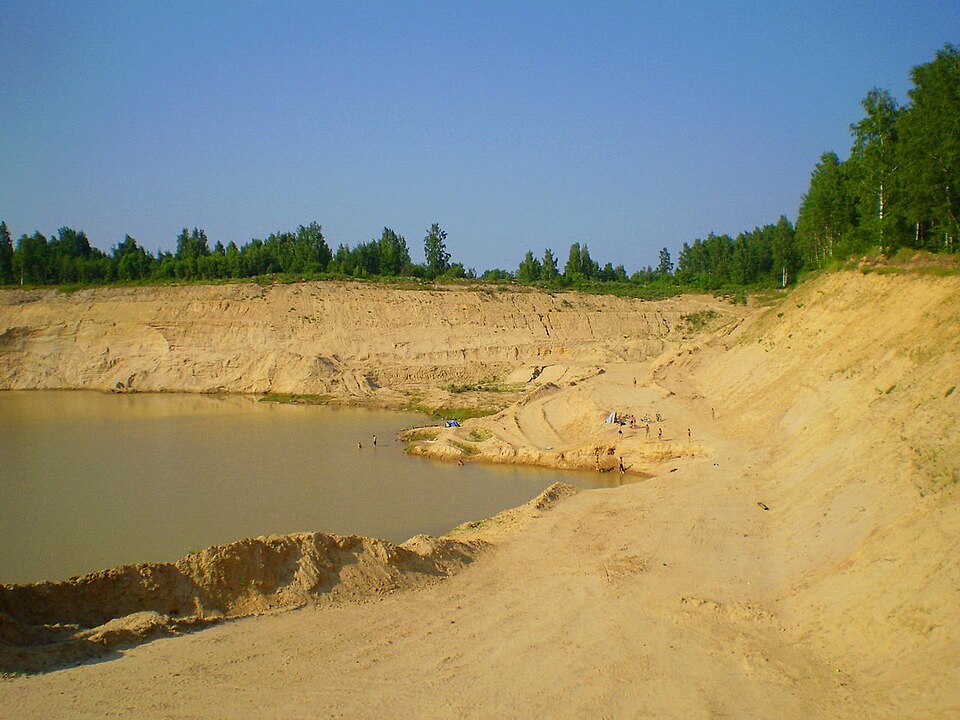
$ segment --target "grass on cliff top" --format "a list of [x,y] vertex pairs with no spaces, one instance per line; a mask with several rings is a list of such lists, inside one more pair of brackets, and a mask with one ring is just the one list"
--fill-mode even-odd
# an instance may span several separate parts
[[453,394],[458,394],[470,392],[506,393],[519,391],[522,387],[522,384],[502,384],[492,381],[482,381],[478,383],[466,384],[449,384],[444,387],[445,390]]
[[519,282],[513,279],[448,278],[442,277],[433,280],[411,276],[381,276],[359,277],[325,272],[321,273],[273,273],[248,277],[210,278],[145,278],[129,280],[101,280],[60,284],[18,285],[1,286],[8,289],[51,289],[66,295],[89,288],[108,287],[136,288],[140,287],[207,286],[243,284],[253,284],[263,287],[310,282],[344,282],[386,287],[399,290],[425,290],[439,292],[458,290],[479,292],[491,296],[506,294],[535,292],[556,293],[578,293],[613,296],[646,300],[659,300],[690,293],[699,294],[708,293],[735,303],[756,291],[754,287],[727,286],[716,288],[707,288],[683,282],[673,277],[642,282],[626,281],[604,281],[580,278],[572,281],[561,278],[553,281]]
[[885,255],[876,247],[865,253],[840,259],[831,260],[821,269],[803,272],[802,280],[810,279],[824,273],[840,271],[858,271],[864,274],[876,274],[880,275],[897,274],[937,276],[960,276],[960,253],[937,253],[909,248],[902,248],[892,255]]
[[285,404],[327,405],[334,401],[332,397],[328,395],[296,394],[286,393],[274,393],[265,395],[259,398],[259,402],[269,402]]
[[689,332],[698,332],[704,329],[710,322],[718,317],[718,313],[711,309],[705,311],[701,311],[681,316],[681,320],[685,323],[686,327]]

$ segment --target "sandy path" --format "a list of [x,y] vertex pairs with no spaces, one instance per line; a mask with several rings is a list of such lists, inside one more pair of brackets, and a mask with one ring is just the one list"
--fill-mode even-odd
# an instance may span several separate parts
[[580,493],[547,513],[462,574],[443,583],[369,604],[246,619],[182,638],[154,642],[129,651],[120,659],[0,684],[4,717],[68,717],[97,717],[121,714],[142,717],[643,717],[828,717],[839,713],[846,696],[835,687],[829,668],[792,648],[768,596],[764,565],[766,515],[757,509],[747,488],[732,493],[718,477],[697,480],[677,476],[614,490]]
[[[125,652],[120,659],[0,683],[1,707],[16,708],[16,717],[97,717],[117,714],[144,717],[350,717],[693,717],[784,718],[839,717],[849,698],[824,662],[808,655],[780,616],[768,563],[771,515],[756,506],[757,488],[747,480],[733,480],[729,468],[746,458],[726,445],[723,469],[711,458],[693,458],[675,473],[611,490],[578,493],[543,514],[520,533],[503,537],[495,549],[460,575],[424,589],[357,606],[317,609],[245,619],[179,639],[157,641]],[[679,400],[631,383],[634,367],[593,379],[583,391],[621,402],[656,402],[667,419],[691,420],[697,409],[680,410]]]

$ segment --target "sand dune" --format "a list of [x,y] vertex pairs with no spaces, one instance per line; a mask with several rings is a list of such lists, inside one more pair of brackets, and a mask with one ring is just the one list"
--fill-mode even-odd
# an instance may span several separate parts
[[[115,660],[0,681],[0,716],[73,717],[116,713],[148,717],[428,717],[922,718],[959,716],[960,567],[955,558],[960,529],[960,283],[956,277],[846,273],[817,277],[768,308],[741,309],[699,297],[659,303],[518,293],[496,299],[409,295],[396,302],[397,324],[416,307],[458,307],[464,328],[432,319],[400,350],[403,329],[384,324],[366,351],[358,335],[299,339],[304,358],[327,342],[344,372],[372,379],[364,393],[400,395],[463,378],[526,381],[508,408],[418,443],[417,452],[450,460],[536,463],[607,469],[617,457],[643,480],[607,490],[572,493],[555,489],[549,500],[458,528],[448,539],[487,543],[481,555],[452,576],[388,595],[369,594],[226,623],[192,634],[138,645]],[[17,359],[66,342],[67,330],[48,329],[40,317],[57,298],[4,305],[0,323],[6,386],[68,380],[65,360],[31,370]],[[610,410],[653,420],[622,432],[602,420]],[[708,309],[717,313],[700,332],[681,319]],[[109,384],[114,375],[85,368],[74,376]],[[187,333],[213,333],[214,319],[206,315]],[[470,361],[492,348],[493,360],[477,369]],[[370,295],[349,310],[357,316],[373,302]],[[294,371],[274,374],[298,390]],[[382,324],[393,310],[368,307]],[[239,295],[229,313],[244,314]],[[328,292],[308,285],[299,294]]]

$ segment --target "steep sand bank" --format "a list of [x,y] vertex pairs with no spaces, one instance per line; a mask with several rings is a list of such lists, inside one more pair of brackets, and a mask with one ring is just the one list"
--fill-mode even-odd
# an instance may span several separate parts
[[[534,377],[557,381],[590,375],[604,362],[648,359],[681,340],[685,329],[681,316],[709,308],[725,317],[742,316],[743,310],[708,298],[685,298],[653,302],[569,293],[555,295],[512,288],[398,290],[376,285],[326,282],[262,287],[251,284],[204,286],[90,289],[64,295],[54,291],[0,291],[0,389],[76,388],[108,390],[322,394],[343,401],[355,399],[391,406],[444,397],[443,386],[495,379],[504,384],[522,384]],[[505,404],[505,398],[486,393],[486,402]]]
[[[124,651],[118,660],[0,682],[0,708],[16,708],[16,717],[70,717],[116,713],[148,717],[548,717],[926,718],[959,716],[960,568],[955,558],[960,525],[960,280],[947,278],[839,273],[810,282],[767,311],[719,317],[704,335],[671,330],[657,339],[663,353],[624,352],[622,338],[580,346],[598,372],[546,379],[504,412],[438,434],[421,452],[452,458],[593,464],[597,447],[650,479],[614,489],[558,495],[549,506],[462,526],[448,537],[489,543],[479,559],[447,579],[363,603],[313,606],[277,615],[254,617]],[[653,415],[652,436],[603,424],[607,410]],[[622,334],[638,323],[624,310]],[[694,312],[678,300],[677,316]]]

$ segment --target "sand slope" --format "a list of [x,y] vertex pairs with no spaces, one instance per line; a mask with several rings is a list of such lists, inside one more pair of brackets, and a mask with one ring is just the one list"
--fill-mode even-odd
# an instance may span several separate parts
[[[605,371],[545,379],[500,414],[444,431],[421,451],[442,457],[584,465],[619,457],[648,479],[618,488],[576,493],[556,492],[551,501],[459,528],[449,538],[489,543],[481,557],[450,578],[387,596],[246,619],[127,650],[118,660],[0,681],[0,715],[11,717],[85,717],[114,713],[150,717],[426,717],[919,718],[960,716],[960,565],[955,561],[960,531],[960,285],[958,279],[848,273],[818,277],[767,310],[718,316],[705,334],[681,333],[674,324],[659,355],[625,352],[618,341],[595,339],[587,363]],[[601,420],[609,409],[663,419],[622,435]],[[626,309],[616,323],[632,323]]]

